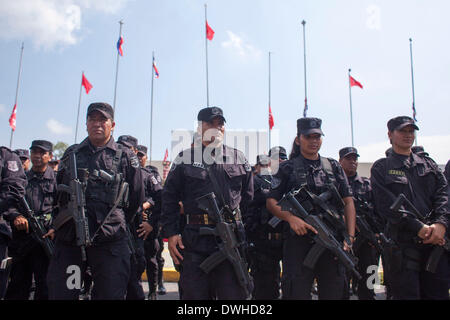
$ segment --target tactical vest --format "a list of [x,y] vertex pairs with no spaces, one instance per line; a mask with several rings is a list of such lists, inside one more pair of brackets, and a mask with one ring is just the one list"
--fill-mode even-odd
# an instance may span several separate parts
[[[123,183],[125,183],[122,175],[119,171],[120,167],[120,163],[123,152],[122,146],[118,144],[118,148],[114,156],[111,169],[106,172],[110,177],[103,174],[98,170],[89,168],[89,159],[85,157],[81,157],[79,153],[76,153],[78,179],[85,183],[85,196],[86,202],[94,201],[97,202],[101,202],[107,204],[109,208],[113,207],[119,195],[120,189]],[[127,207],[128,193],[127,191],[120,200],[118,207],[121,208]],[[68,166],[66,170],[71,170]]]
[[[293,161],[294,168],[293,172],[296,182],[296,186],[299,187],[303,185],[307,184],[307,172],[306,167],[301,157],[296,157]],[[322,169],[326,175],[327,183],[332,183],[336,186],[336,179],[333,172],[330,160],[328,158],[320,156],[320,160]],[[321,190],[325,185],[316,185],[320,193],[325,190]]]

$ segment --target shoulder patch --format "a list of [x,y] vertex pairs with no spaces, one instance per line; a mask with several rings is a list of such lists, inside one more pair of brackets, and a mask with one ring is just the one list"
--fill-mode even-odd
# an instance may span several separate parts
[[157,179],[153,176],[151,176],[151,180],[154,185],[157,185],[158,183]]
[[250,165],[246,159],[245,158],[244,168],[247,172],[251,172],[252,170]]
[[134,154],[130,156],[130,163],[133,168],[139,168],[139,161],[136,155],[135,156]]
[[7,167],[9,171],[15,172],[19,171],[18,162],[16,161],[7,161]]

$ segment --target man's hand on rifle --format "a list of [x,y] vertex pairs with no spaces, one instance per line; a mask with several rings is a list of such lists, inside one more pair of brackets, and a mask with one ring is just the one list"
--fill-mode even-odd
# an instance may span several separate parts
[[151,204],[151,203],[147,201],[148,202],[144,202],[142,206],[142,216],[143,220],[148,220],[148,216],[146,212],[146,210],[150,209],[152,205]]
[[19,215],[14,221],[14,225],[16,228],[16,229],[21,231],[26,230],[26,233],[30,232],[29,231],[28,220],[24,217],[21,215]]
[[184,246],[182,242],[181,235],[174,235],[168,238],[168,246],[169,252],[173,260],[173,263],[177,265],[181,264],[181,262],[183,259],[183,257],[177,248],[178,244],[179,248],[184,249]]
[[424,239],[423,243],[425,244],[444,245],[445,243],[444,237],[445,235],[446,229],[443,225],[439,223],[436,223],[429,226],[430,233],[427,238],[422,238]]
[[356,237],[352,236],[350,236],[350,239],[351,245],[347,245],[349,244],[345,241],[344,240],[343,250],[347,252],[351,252],[352,247],[356,239]]
[[48,237],[52,240],[54,240],[55,235],[55,231],[54,229],[50,229],[44,236],[43,234],[43,238],[47,238]]
[[424,224],[420,230],[419,231],[417,235],[419,238],[423,240],[427,240],[430,236],[432,232],[431,226]]
[[316,234],[318,233],[316,229],[312,226],[307,223],[303,220],[291,214],[287,220],[292,230],[298,235],[302,236],[307,234],[308,230],[310,230],[314,233]]
[[141,228],[137,229],[138,235],[138,237],[143,237],[144,240],[146,240],[146,239],[151,232],[152,232],[153,228],[147,221],[145,221],[139,225],[140,227]]

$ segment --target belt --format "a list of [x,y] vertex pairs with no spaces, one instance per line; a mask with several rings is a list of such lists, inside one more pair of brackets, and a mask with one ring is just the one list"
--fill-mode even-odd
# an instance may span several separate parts
[[186,215],[186,222],[187,224],[206,225],[213,225],[212,220],[210,224],[209,218],[207,214],[193,214],[195,215],[188,214],[190,215]]
[[[187,224],[206,225],[215,225],[215,223],[209,218],[208,214],[187,214],[186,217],[186,222]],[[233,222],[225,218],[225,222],[230,223],[232,223]],[[236,221],[240,221],[240,219],[236,219],[240,217],[235,216]]]
[[281,240],[282,238],[282,233],[268,233],[267,237],[269,241],[270,240]]

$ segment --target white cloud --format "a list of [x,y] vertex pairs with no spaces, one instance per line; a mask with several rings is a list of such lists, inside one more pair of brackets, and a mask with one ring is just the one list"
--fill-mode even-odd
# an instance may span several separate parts
[[128,0],[16,0],[12,1],[8,0],[0,0],[0,38],[7,39],[30,39],[36,47],[42,47],[48,49],[54,48],[56,46],[63,46],[76,44],[79,39],[77,33],[81,28],[81,19],[83,10],[95,10],[100,12],[109,14],[117,12]]
[[[418,144],[424,147],[425,151],[429,153],[430,157],[434,159],[438,164],[446,164],[450,157],[450,152],[448,148],[450,144],[450,135],[428,136],[422,136],[418,135]],[[361,162],[373,162],[385,156],[385,152],[391,145],[386,137],[386,141],[364,146],[357,147],[359,155],[361,156],[359,160]]]
[[52,118],[48,120],[46,124],[47,128],[53,133],[56,134],[62,134],[66,135],[72,133],[72,128],[65,125]]
[[261,57],[261,51],[250,44],[245,42],[242,38],[235,34],[231,31],[227,30],[228,37],[229,37],[228,41],[225,41],[221,43],[222,47],[227,48],[234,51],[240,56],[244,58],[251,57],[251,58],[255,58],[257,59]]

